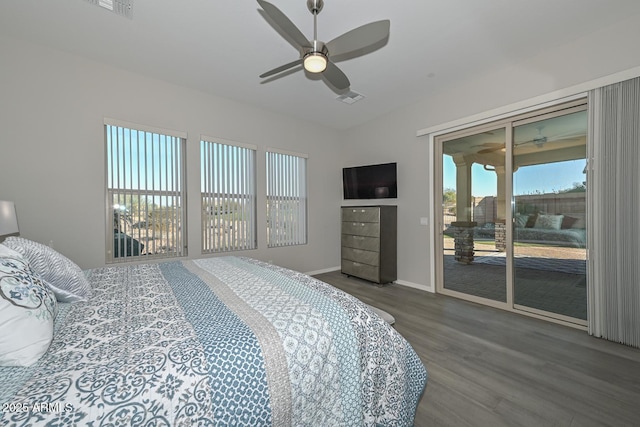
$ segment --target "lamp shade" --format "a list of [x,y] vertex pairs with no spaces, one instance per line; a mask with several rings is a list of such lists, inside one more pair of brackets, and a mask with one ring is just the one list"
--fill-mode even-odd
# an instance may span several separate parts
[[14,202],[0,200],[0,236],[17,233],[19,231],[16,213]]

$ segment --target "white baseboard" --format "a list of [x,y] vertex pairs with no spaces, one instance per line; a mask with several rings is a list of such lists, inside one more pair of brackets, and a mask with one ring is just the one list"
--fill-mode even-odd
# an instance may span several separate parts
[[339,266],[337,267],[332,267],[324,269],[312,271],[310,272],[305,272],[304,274],[311,276],[315,275],[320,274],[341,270],[341,267]]
[[[433,285],[428,286],[428,285],[419,284],[407,281],[401,280],[397,280],[393,283],[403,286],[405,286],[425,291],[432,293],[436,293]],[[335,267],[331,267],[324,269],[303,273],[311,276],[341,270],[340,266]]]
[[397,285],[405,286],[425,291],[432,293],[435,293],[435,289],[434,289],[433,285],[428,286],[428,285],[419,284],[402,280],[397,280],[393,283],[399,284]]

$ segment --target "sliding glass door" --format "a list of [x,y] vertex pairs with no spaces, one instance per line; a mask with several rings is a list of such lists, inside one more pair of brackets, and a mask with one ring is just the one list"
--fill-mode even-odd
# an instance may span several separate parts
[[514,123],[513,174],[513,196],[514,214],[513,243],[514,265],[514,303],[518,308],[530,311],[552,313],[558,316],[586,320],[586,148],[587,111],[583,110],[542,119],[535,118]]
[[439,234],[435,245],[439,256],[436,271],[438,292],[510,310],[522,311],[578,325],[586,325],[586,243],[586,136],[587,122],[586,99],[569,103],[436,137],[436,154],[440,161],[436,166],[436,201]]
[[504,128],[485,130],[443,142],[442,169],[443,167],[442,206],[441,218],[442,222],[443,285],[445,289],[495,301],[506,302],[507,298],[505,252],[506,248],[505,233],[506,211],[504,193],[505,172],[504,168],[506,156],[505,139],[506,133]]

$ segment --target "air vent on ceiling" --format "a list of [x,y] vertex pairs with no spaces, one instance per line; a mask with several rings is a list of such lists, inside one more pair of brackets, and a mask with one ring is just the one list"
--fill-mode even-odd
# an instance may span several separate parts
[[132,14],[133,0],[86,0],[90,3],[101,7],[119,15],[132,19]]
[[364,99],[364,95],[358,93],[353,91],[350,91],[346,93],[337,97],[336,99],[344,103],[348,104],[352,104],[363,99]]

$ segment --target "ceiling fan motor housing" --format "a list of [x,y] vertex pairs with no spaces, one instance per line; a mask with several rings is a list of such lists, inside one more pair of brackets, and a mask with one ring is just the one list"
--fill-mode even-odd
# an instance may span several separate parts
[[311,48],[304,49],[303,56],[305,56],[312,53],[319,53],[325,56],[328,56],[328,50],[323,42],[318,40],[315,40],[311,41]]

